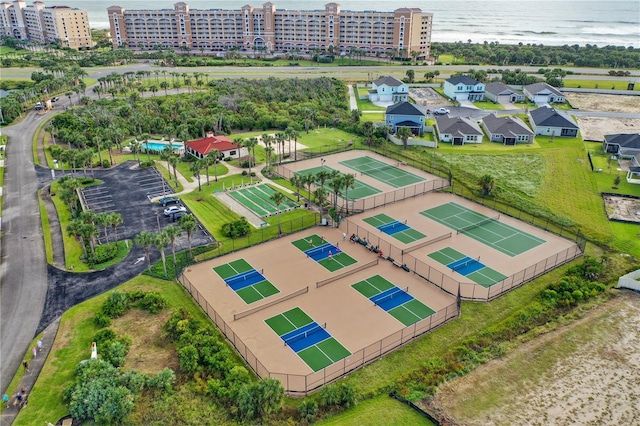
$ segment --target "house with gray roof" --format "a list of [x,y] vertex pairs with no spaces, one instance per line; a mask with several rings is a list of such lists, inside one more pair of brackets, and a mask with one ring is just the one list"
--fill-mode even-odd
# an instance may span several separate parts
[[463,145],[466,143],[482,143],[483,135],[482,131],[476,122],[469,118],[461,117],[450,117],[446,115],[436,116],[436,128],[439,141],[452,143],[454,145]]
[[523,102],[525,98],[524,94],[514,89],[503,83],[499,82],[493,82],[486,85],[485,90],[485,97],[490,100],[497,103],[508,103]]
[[532,143],[534,139],[534,134],[527,125],[518,118],[509,116],[501,117],[497,117],[494,113],[484,117],[481,122],[482,127],[485,131],[490,141],[495,142],[500,142],[505,145],[515,145],[519,143]]
[[452,77],[446,80],[444,84],[444,93],[451,99],[459,101],[463,100],[478,101],[484,100],[485,92],[485,85],[466,75]]
[[385,76],[387,77],[382,77],[372,82],[372,88],[369,92],[369,100],[372,102],[391,102],[396,103],[408,101],[408,95],[409,93],[407,84],[391,76]]
[[425,129],[426,108],[409,102],[401,102],[387,107],[385,114],[385,124],[391,126],[392,132],[396,132],[399,127],[409,127],[415,135],[422,135]]
[[534,83],[529,85],[523,86],[523,93],[529,100],[536,104],[541,104],[564,103],[566,100],[565,96],[556,88],[544,82]]
[[606,153],[612,153],[622,158],[630,160],[630,165],[627,174],[627,181],[631,183],[640,183],[640,133],[631,133],[627,134],[613,134],[604,136],[603,149]]
[[578,125],[567,115],[559,113],[557,110],[547,106],[543,106],[536,109],[530,110],[529,115],[530,122],[536,135],[568,137],[576,137],[578,133],[579,129]]

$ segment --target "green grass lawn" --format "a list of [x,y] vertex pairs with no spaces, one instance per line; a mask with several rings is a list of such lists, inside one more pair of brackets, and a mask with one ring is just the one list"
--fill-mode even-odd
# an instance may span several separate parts
[[[624,80],[600,80],[578,79],[574,79],[570,77],[566,77],[563,81],[564,87],[571,88],[608,89],[623,90],[627,90],[628,78]],[[640,90],[640,85],[636,84],[633,89],[636,91]]]
[[362,113],[361,120],[361,121],[380,122],[384,122],[385,120],[385,113],[382,111],[378,112],[366,112]]
[[488,110],[503,110],[504,106],[500,104],[492,102],[493,101],[473,101],[472,104],[481,109]]
[[[62,400],[62,394],[66,386],[73,381],[75,367],[82,359],[89,359],[92,337],[99,330],[92,320],[95,314],[109,294],[105,293],[71,308],[63,314],[56,340],[52,348],[51,352],[34,388],[30,392],[28,409],[23,409],[13,424],[17,426],[41,424],[46,420],[54,421],[67,414],[67,409]],[[176,282],[159,280],[148,276],[139,276],[119,287],[117,291],[131,291],[135,290],[150,291],[161,291],[163,295],[169,301],[169,310],[173,308],[184,308],[194,317],[204,322],[211,322],[194,302],[190,295]]]
[[75,272],[88,272],[90,269],[88,265],[80,260],[80,257],[83,256],[84,252],[81,242],[74,237],[68,235],[67,228],[71,220],[71,213],[68,207],[60,198],[58,194],[59,188],[59,183],[53,182],[51,188],[52,194],[56,194],[51,197],[56,209],[60,223],[64,246],[65,262],[65,266],[67,270],[72,270]]
[[363,425],[372,426],[403,426],[412,425],[436,426],[432,422],[427,419],[408,406],[386,395],[382,395],[361,402],[357,405],[341,413],[313,424],[320,426],[359,426]]
[[379,106],[373,103],[367,99],[361,99],[357,97],[356,98],[357,103],[359,111],[384,111],[388,108],[387,107],[381,106]]

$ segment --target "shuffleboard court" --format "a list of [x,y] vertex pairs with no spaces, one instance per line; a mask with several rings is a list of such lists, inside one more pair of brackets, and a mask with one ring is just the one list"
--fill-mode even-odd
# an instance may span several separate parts
[[234,291],[242,298],[245,303],[250,304],[281,292],[263,276],[263,271],[259,272],[243,259],[241,259],[213,268],[213,270],[225,281],[226,285]]
[[[254,186],[231,191],[229,193],[230,196],[242,204],[257,215],[261,217],[276,213],[277,209],[271,198],[276,191],[267,185],[262,184]],[[296,207],[299,205],[286,197],[284,201],[280,206],[280,210]]]
[[390,282],[380,275],[375,275],[352,285],[353,288],[371,301],[377,306],[384,310],[406,326],[410,326],[435,313],[435,311],[408,293],[408,289],[401,289]]
[[457,231],[458,235],[462,233],[499,251],[512,257],[519,255],[546,242],[542,239],[517,229],[499,221],[500,217],[489,217],[454,202],[450,202],[421,212],[420,214]]
[[391,186],[397,188],[413,184],[424,181],[426,179],[399,168],[400,162],[395,165],[391,165],[384,162],[368,156],[361,157],[339,162],[343,165]]
[[326,324],[319,324],[298,307],[292,309],[265,320],[266,324],[282,339],[285,345],[289,347],[314,371],[318,371],[350,355],[350,351],[340,344],[326,329]]
[[[382,192],[382,191],[361,181],[356,179],[352,188],[348,189],[348,200],[355,200],[367,197]],[[310,174],[317,175],[319,171],[324,171],[328,173],[339,172],[329,167],[323,166],[325,167],[316,167],[299,171],[295,173],[305,176]],[[329,178],[325,183],[326,190],[329,190],[328,186]],[[344,199],[345,197],[344,189],[340,197]],[[321,182],[317,181],[316,185],[321,187]],[[341,172],[340,175],[344,175]]]
[[479,259],[474,259],[461,253],[449,246],[435,252],[428,254],[429,257],[446,266],[453,272],[456,272],[467,277],[476,283],[484,287],[489,287],[504,280],[507,276],[481,263]]
[[385,214],[378,214],[378,215],[363,219],[363,221],[375,227],[379,230],[389,235],[406,244],[414,242],[427,237],[427,236],[407,225],[407,224],[394,219]]
[[332,272],[356,263],[358,261],[342,251],[339,247],[339,243],[333,244],[326,242],[323,237],[314,234],[298,240],[292,241],[293,245],[300,250],[309,258],[315,261]]

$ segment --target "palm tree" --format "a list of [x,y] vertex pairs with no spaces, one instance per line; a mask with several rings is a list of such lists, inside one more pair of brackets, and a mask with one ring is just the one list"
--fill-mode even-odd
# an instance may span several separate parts
[[150,152],[148,141],[149,141],[150,135],[145,133],[141,137],[142,140],[144,140],[148,159],[148,163],[151,163]]
[[349,202],[348,193],[348,189],[354,187],[356,181],[355,176],[354,174],[346,174],[342,176],[343,181],[343,185],[345,189],[345,196],[346,212],[347,216],[349,213],[348,208]]
[[495,182],[492,176],[488,174],[484,174],[480,179],[478,183],[481,187],[481,191],[483,196],[487,196],[491,194],[495,187]]
[[175,242],[176,238],[180,236],[182,232],[182,231],[179,227],[175,226],[167,226],[167,227],[163,229],[163,233],[169,238],[171,244],[173,257],[174,267],[176,267],[177,262],[176,258],[175,249]]
[[253,160],[251,155],[249,157],[249,173],[250,179],[252,175],[251,172],[252,161],[254,161],[255,161],[255,147],[258,143],[258,141],[256,137],[252,137],[248,139],[247,139],[242,142],[242,146],[246,147],[251,154],[253,152]]
[[155,236],[153,233],[146,231],[141,231],[135,238],[134,242],[145,250],[145,256],[148,264],[148,268],[149,272],[151,271],[150,256],[151,247],[154,245],[155,240]]
[[197,159],[191,163],[191,165],[190,169],[193,174],[193,176],[197,178],[198,182],[198,188],[199,192],[202,192],[201,185],[201,172],[203,168],[203,160],[201,159]]
[[177,156],[171,156],[170,158],[169,156],[168,163],[170,164],[173,169],[174,179],[175,184],[176,188],[178,186],[177,171],[177,165],[179,160]]
[[290,127],[288,127],[285,131],[288,135],[289,141],[293,139],[294,141],[294,161],[297,161],[297,141],[300,137],[301,136],[300,132]]
[[160,153],[160,159],[163,160],[167,161],[167,167],[169,174],[170,179],[171,177],[171,170],[169,162],[169,158],[173,155],[173,152],[170,146],[168,144]]
[[191,238],[193,233],[197,228],[197,223],[195,219],[192,215],[185,215],[179,219],[179,226],[187,235],[190,253],[190,257],[193,258],[191,242]]
[[164,276],[167,277],[166,260],[165,253],[165,249],[171,242],[170,236],[163,232],[161,232],[154,235],[154,240],[153,245],[160,251],[161,255],[162,262],[163,264]]
[[316,204],[320,207],[321,211],[322,212],[324,204],[325,204],[327,197],[327,192],[324,188],[320,187],[315,190],[313,194],[315,198]]
[[210,186],[210,182],[209,169],[210,166],[215,164],[215,158],[209,152],[202,160],[202,165],[204,166],[206,175],[207,185],[208,186]]
[[284,194],[278,191],[276,191],[270,198],[273,202],[277,209],[278,227],[278,235],[282,234],[281,228],[280,217],[280,206],[284,201],[286,198]]
[[139,155],[140,149],[140,142],[139,142],[136,140],[130,142],[130,147],[132,151],[134,154],[134,158],[136,158],[138,162],[138,167],[141,164]]
[[396,135],[402,140],[403,144],[403,148],[406,150],[408,147],[408,140],[413,134],[410,128],[405,126],[398,128]]
[[308,190],[308,203],[311,204],[311,185],[315,183],[316,181],[316,176],[312,174],[307,174],[302,177],[302,183],[307,186]]
[[109,243],[108,232],[108,227],[110,224],[110,213],[104,212],[98,214],[96,218],[96,222],[104,228],[106,242],[107,244]]
[[304,184],[303,180],[304,180],[303,176],[299,174],[294,174],[290,179],[290,183],[296,187],[297,193],[297,200],[299,203],[300,199],[300,189]]
[[325,170],[322,170],[315,175],[315,179],[320,182],[322,188],[324,188],[325,183],[330,177],[330,176],[329,172]]
[[113,229],[115,241],[117,245],[118,240],[117,233],[117,227],[124,222],[123,221],[121,214],[115,212],[110,214],[110,218],[109,222]]
[[337,219],[337,200],[341,190],[344,185],[343,175],[337,174],[332,177],[332,180],[328,183],[334,195],[334,212]]

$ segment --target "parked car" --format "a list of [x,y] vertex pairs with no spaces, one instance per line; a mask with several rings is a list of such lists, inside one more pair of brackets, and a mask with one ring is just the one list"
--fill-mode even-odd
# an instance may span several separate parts
[[163,206],[164,207],[168,206],[166,205],[176,204],[180,203],[180,199],[173,197],[165,197],[159,200],[159,204]]
[[164,215],[168,217],[176,213],[181,212],[186,212],[186,208],[183,206],[172,206],[165,209],[164,210]]
[[437,115],[445,115],[450,113],[450,110],[445,108],[439,108],[435,110],[434,109],[434,114]]
[[184,216],[189,215],[189,213],[185,211],[181,211],[170,215],[170,218],[173,222],[177,222],[180,218]]
[[36,103],[34,109],[40,111],[38,110],[42,110],[43,106],[41,102],[37,102],[39,103]]
[[57,102],[59,99],[59,97],[55,96],[57,97],[53,97],[51,100],[51,102]]

